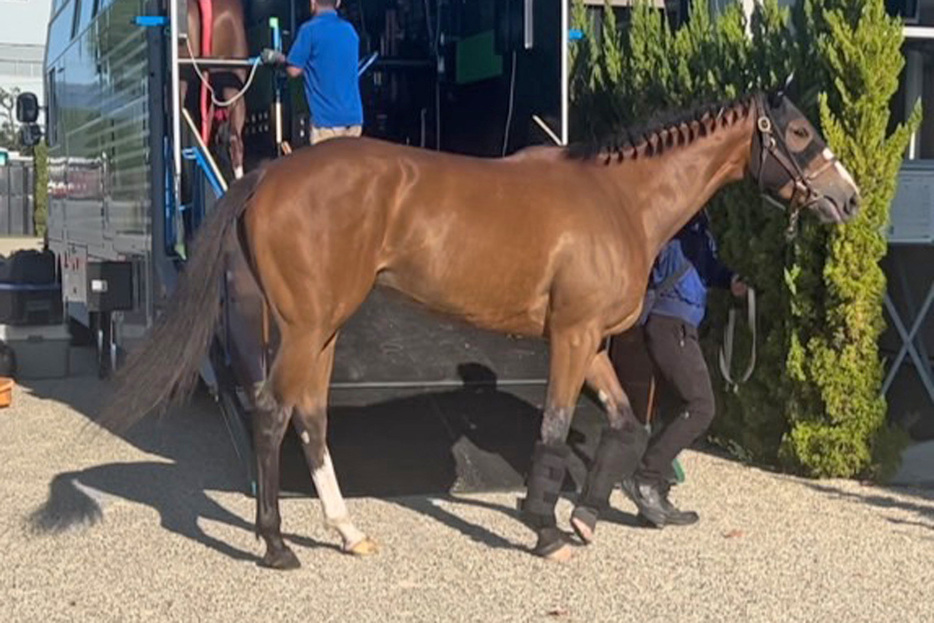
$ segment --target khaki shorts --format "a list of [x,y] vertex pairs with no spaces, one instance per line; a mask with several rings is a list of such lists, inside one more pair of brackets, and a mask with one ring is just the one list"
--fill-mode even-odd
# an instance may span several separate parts
[[362,133],[362,128],[359,124],[352,126],[328,127],[319,128],[312,126],[310,137],[310,144],[316,144],[332,138],[341,137],[359,137]]

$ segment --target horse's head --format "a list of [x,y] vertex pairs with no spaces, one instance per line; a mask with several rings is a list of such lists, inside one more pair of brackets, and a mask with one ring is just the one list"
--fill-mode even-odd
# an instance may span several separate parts
[[849,221],[858,211],[860,200],[859,191],[851,175],[831,151],[821,136],[808,120],[783,93],[758,98],[756,137],[753,142],[750,169],[762,191],[795,207],[806,207],[814,211],[824,223],[841,223]]

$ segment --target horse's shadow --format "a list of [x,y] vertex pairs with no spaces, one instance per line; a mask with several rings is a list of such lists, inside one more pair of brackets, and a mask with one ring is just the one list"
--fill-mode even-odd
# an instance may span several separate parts
[[[528,545],[515,543],[453,512],[452,507],[471,506],[505,514],[518,521],[516,507],[459,495],[471,491],[522,489],[542,417],[536,404],[542,388],[506,392],[496,387],[493,373],[481,365],[468,365],[461,368],[466,386],[451,391],[390,397],[377,395],[363,405],[358,394],[350,405],[336,397],[330,410],[329,445],[345,496],[376,496],[436,520],[478,542],[494,548],[526,549]],[[50,481],[48,499],[28,517],[29,528],[38,533],[57,533],[76,526],[100,523],[109,497],[133,501],[158,511],[161,527],[238,560],[258,560],[257,556],[210,536],[198,524],[205,519],[252,532],[253,524],[210,498],[207,491],[244,492],[246,466],[234,449],[215,403],[202,392],[189,405],[162,418],[145,420],[122,438],[132,446],[168,461],[116,462],[59,474]],[[82,383],[51,381],[32,383],[34,395],[67,403],[91,420],[108,396],[107,385],[90,378]],[[565,489],[570,495],[580,484],[603,417],[583,402],[570,441],[576,453]],[[295,436],[290,432],[282,452],[283,490],[313,496],[313,486]],[[286,539],[303,546],[337,547],[286,531]],[[607,519],[635,526],[633,518],[615,511]],[[290,522],[286,513],[282,524],[287,528]]]
[[[807,482],[806,486],[814,490],[838,499],[861,505],[868,505],[884,509],[893,509],[912,514],[912,518],[904,519],[890,516],[886,517],[887,521],[895,525],[907,525],[927,528],[934,531],[934,489],[917,487],[876,486],[871,488],[867,487],[865,493],[852,492],[836,486],[819,483]],[[914,496],[917,501],[903,499],[906,496]]]
[[[50,483],[47,500],[27,517],[27,529],[36,534],[57,534],[76,527],[102,523],[110,498],[119,498],[147,506],[158,512],[161,526],[168,531],[198,542],[235,559],[255,561],[260,560],[254,553],[243,551],[206,533],[198,522],[202,520],[214,521],[253,532],[253,524],[223,506],[207,495],[207,491],[235,492],[242,490],[242,466],[238,461],[212,401],[204,395],[198,395],[191,404],[162,418],[144,421],[122,438],[138,449],[163,457],[168,461],[114,462],[56,475]],[[33,382],[29,388],[34,395],[67,403],[90,419],[108,397],[107,385],[87,377],[80,383],[57,381]],[[93,428],[86,428],[72,443],[99,443],[101,438],[94,434]],[[299,535],[287,534],[287,539],[304,546],[328,545]]]

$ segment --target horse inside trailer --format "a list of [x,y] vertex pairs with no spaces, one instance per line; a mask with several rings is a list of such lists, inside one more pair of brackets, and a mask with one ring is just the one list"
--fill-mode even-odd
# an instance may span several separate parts
[[[97,344],[102,375],[106,375],[146,332],[173,289],[192,234],[233,175],[237,164],[230,156],[231,113],[204,103],[234,98],[246,108],[240,137],[245,170],[307,144],[310,119],[301,84],[256,63],[264,48],[288,49],[298,27],[310,16],[304,0],[244,0],[239,10],[247,51],[215,53],[221,37],[208,35],[215,49],[204,48],[204,24],[191,18],[193,6],[199,19],[206,2],[171,0],[55,0],[50,24],[46,68],[52,193],[48,243],[59,259],[70,324]],[[430,315],[382,291],[375,291],[341,334],[331,386],[333,411],[331,442],[346,492],[399,494],[521,484],[539,427],[548,359],[543,342],[487,333]],[[566,134],[566,110],[562,110],[562,3],[503,0],[460,2],[437,0],[345,0],[340,11],[359,33],[366,136],[428,148],[495,158]],[[217,396],[240,449],[249,452],[249,394],[265,375],[278,338],[235,240],[230,240],[221,327],[202,376]],[[310,491],[299,450],[283,453],[285,490]],[[90,162],[94,180],[76,187],[75,162]],[[599,423],[597,408],[588,402],[576,422],[585,427]],[[396,437],[376,453],[357,432],[365,428],[374,443]],[[214,19],[238,0],[212,0]],[[425,470],[424,452],[435,453],[437,469]],[[421,438],[419,461],[413,461],[410,440]],[[583,463],[571,466],[575,481],[583,477]],[[207,90],[196,71],[211,72]]]

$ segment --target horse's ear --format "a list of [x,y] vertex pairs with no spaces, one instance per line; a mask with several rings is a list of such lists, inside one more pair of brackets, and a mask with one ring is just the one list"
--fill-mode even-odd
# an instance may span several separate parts
[[795,72],[790,72],[785,81],[778,94],[779,98],[786,97],[794,102],[799,90],[799,85],[795,78]]
[[783,91],[779,90],[774,90],[769,92],[768,97],[768,104],[770,108],[775,109],[780,107],[782,103],[784,96]]
[[794,72],[792,71],[787,77],[783,85],[777,90],[770,92],[768,99],[769,106],[772,108],[780,108],[785,98],[793,100],[797,89],[797,83],[794,79]]

